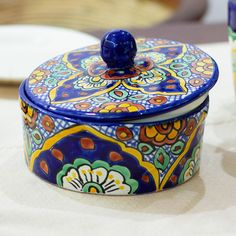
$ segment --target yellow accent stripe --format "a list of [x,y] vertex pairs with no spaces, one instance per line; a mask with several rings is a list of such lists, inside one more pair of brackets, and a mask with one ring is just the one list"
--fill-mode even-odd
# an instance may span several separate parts
[[[185,81],[181,78],[177,76],[174,72],[164,67],[161,65],[170,64],[173,60],[181,58],[187,50],[186,46],[182,44],[178,44],[180,45],[173,45],[157,46],[151,49],[149,48],[140,50],[140,52],[143,52],[161,48],[175,47],[182,46],[182,53],[181,53],[176,57],[168,60],[158,65],[161,68],[166,70],[171,73],[171,75],[179,79],[180,80],[180,84],[183,89],[186,92],[176,92],[171,93],[165,92],[158,92],[160,91],[154,92],[147,92],[142,88],[135,88],[126,84],[126,83],[120,80],[117,80],[117,81],[113,86],[108,89],[105,89],[101,91],[91,94],[90,96],[73,98],[74,99],[64,100],[59,102],[53,102],[56,96],[56,92],[58,88],[64,84],[65,82],[73,79],[77,76],[79,76],[83,74],[83,72],[80,72],[73,75],[66,79],[59,82],[57,86],[52,89],[49,94],[49,97],[51,101],[51,104],[61,104],[67,102],[74,102],[86,99],[92,97],[93,97],[107,93],[111,91],[117,87],[122,83],[126,88],[133,90],[138,90],[148,94],[170,95],[186,94],[187,90],[185,86]],[[76,71],[76,68],[73,67],[71,63],[69,63],[67,59],[68,55],[68,53],[67,53],[63,56],[63,60],[67,65],[67,67],[71,69]]]
[[197,126],[191,135],[187,143],[184,151],[176,160],[168,171],[160,184],[160,190],[162,190],[166,183],[169,179],[174,170],[179,163],[189,150],[193,139],[194,139],[195,135],[197,131],[197,130],[200,126],[204,120],[207,114],[208,113],[204,112],[201,117]]
[[186,45],[182,44],[178,45],[169,45],[163,46],[167,48],[170,47],[175,47],[182,46],[182,52],[176,57],[168,60],[160,64],[162,65],[171,64],[172,61],[178,59],[182,58],[183,55],[187,52],[187,48]]
[[133,148],[125,146],[125,144],[105,135],[101,133],[95,129],[89,126],[84,125],[80,125],[78,126],[74,126],[68,129],[63,130],[52,137],[46,140],[42,148],[38,150],[37,150],[32,154],[31,159],[29,163],[29,168],[32,172],[34,166],[34,162],[43,151],[48,150],[56,143],[63,138],[67,136],[78,132],[87,131],[101,138],[110,142],[118,144],[124,152],[131,154],[137,159],[140,165],[149,171],[153,178],[156,186],[157,192],[159,189],[159,172],[155,167],[154,165],[148,162],[143,161],[141,153],[137,150]]

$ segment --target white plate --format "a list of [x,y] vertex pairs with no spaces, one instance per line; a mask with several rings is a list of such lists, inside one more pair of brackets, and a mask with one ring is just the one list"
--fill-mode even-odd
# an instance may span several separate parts
[[96,38],[87,34],[76,31],[70,29],[54,27],[34,25],[5,25],[0,27],[0,82],[9,83],[20,83],[23,79],[27,78],[34,69],[42,63],[51,58],[67,51],[86,46],[97,43],[100,41]]

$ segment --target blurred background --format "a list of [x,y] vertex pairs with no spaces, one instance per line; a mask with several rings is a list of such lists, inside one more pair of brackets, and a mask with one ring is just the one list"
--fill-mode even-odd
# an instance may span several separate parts
[[65,27],[86,32],[99,37],[106,31],[112,28],[123,28],[133,30],[135,36],[158,37],[166,37],[178,40],[194,43],[203,43],[209,41],[220,41],[226,39],[226,33],[223,25],[225,25],[227,13],[227,0],[127,0],[59,0],[0,0],[0,24],[35,24]]

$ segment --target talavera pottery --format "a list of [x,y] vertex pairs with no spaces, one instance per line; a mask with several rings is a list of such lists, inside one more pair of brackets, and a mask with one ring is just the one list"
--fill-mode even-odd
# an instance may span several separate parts
[[139,39],[135,41],[131,34],[122,30],[117,30],[106,34],[101,41],[101,50],[98,44],[72,51],[56,57],[44,63],[34,70],[27,80],[22,83],[20,89],[21,108],[24,122],[24,135],[25,157],[30,170],[43,179],[60,187],[80,192],[105,194],[110,195],[122,195],[148,193],[174,187],[187,181],[198,171],[205,120],[208,110],[208,92],[214,85],[218,78],[218,67],[213,59],[195,46],[162,39]]

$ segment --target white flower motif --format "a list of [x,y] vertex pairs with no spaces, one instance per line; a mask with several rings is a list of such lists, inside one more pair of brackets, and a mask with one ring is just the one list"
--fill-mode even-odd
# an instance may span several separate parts
[[129,170],[125,167],[120,166],[116,166],[110,167],[109,164],[103,161],[96,161],[92,164],[86,160],[80,158],[75,161],[73,165],[68,164],[64,166],[62,171],[58,173],[57,178],[58,185],[64,188],[75,191],[90,193],[104,194],[117,195],[124,195],[131,194],[137,189],[138,185],[137,180],[130,179],[130,175]]
[[193,151],[192,158],[187,161],[183,170],[180,176],[180,183],[182,183],[188,180],[199,170],[200,164],[200,146],[198,145]]

